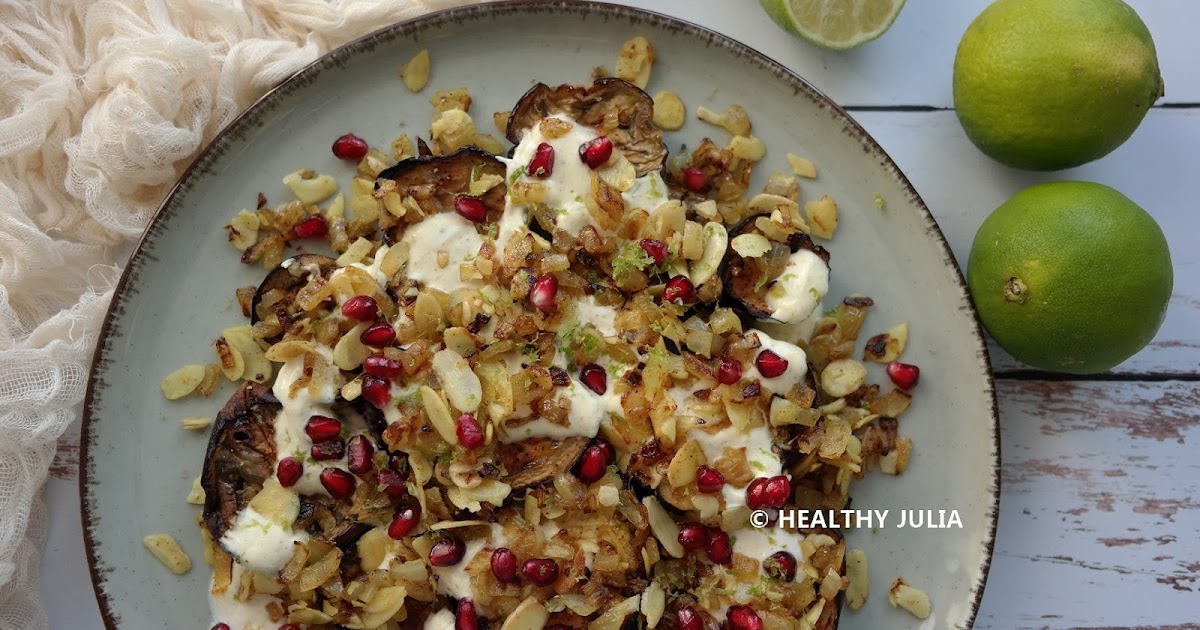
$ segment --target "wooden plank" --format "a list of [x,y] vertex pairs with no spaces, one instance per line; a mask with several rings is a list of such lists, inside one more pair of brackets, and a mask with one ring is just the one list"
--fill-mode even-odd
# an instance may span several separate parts
[[[948,108],[953,106],[951,86],[953,61],[959,40],[973,19],[991,0],[958,0],[951,2],[908,2],[892,27],[882,38],[851,51],[825,51],[785,33],[772,22],[753,0],[625,0],[620,2],[692,21],[742,41],[786,65],[844,106],[918,105]],[[1194,70],[1195,59],[1200,59],[1200,39],[1194,36],[1195,25],[1200,22],[1200,6],[1192,0],[1127,0],[1144,20],[1154,37],[1167,93],[1162,103],[1200,103],[1200,77]]]
[[[1030,173],[1002,167],[979,152],[966,138],[953,112],[859,112],[854,115],[901,167],[930,208],[950,242],[959,262],[965,266],[975,232],[991,211],[1021,189],[1036,183],[1060,180],[1084,180],[1104,183],[1124,193],[1153,215],[1167,234],[1175,269],[1174,292],[1164,324],[1150,346],[1114,370],[1126,374],[1200,374],[1200,247],[1195,246],[1200,230],[1200,212],[1196,211],[1195,197],[1186,188],[1195,178],[1194,165],[1200,164],[1200,110],[1153,110],[1134,136],[1112,154],[1096,162],[1059,173]],[[1018,369],[1021,365],[993,345],[993,363],[998,370]]]
[[1200,525],[1200,464],[1193,447],[1200,438],[1200,383],[1088,382],[1000,381],[1004,472],[997,547],[977,626],[980,630],[1022,628],[1191,628],[1200,615],[1200,542],[1194,534]]

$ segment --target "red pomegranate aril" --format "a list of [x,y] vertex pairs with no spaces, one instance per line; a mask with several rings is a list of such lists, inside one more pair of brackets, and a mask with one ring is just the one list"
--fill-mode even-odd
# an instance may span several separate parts
[[544,313],[553,309],[558,288],[558,278],[552,274],[544,274],[535,281],[529,295],[529,300],[532,305],[540,311]]
[[403,363],[399,360],[386,357],[382,355],[372,355],[365,360],[362,366],[364,373],[386,379],[393,379],[403,375]]
[[790,582],[794,580],[797,572],[797,561],[794,555],[786,551],[780,551],[771,555],[763,564],[764,569],[769,576],[775,579]]
[[609,443],[601,439],[595,439],[591,446],[600,449],[603,455],[606,466],[611,465],[615,462],[616,456],[614,449]]
[[703,630],[704,626],[702,619],[691,606],[685,605],[680,605],[676,612],[678,630]]
[[415,530],[420,521],[420,514],[418,508],[409,506],[402,506],[395,514],[387,529],[387,533],[390,538],[398,540],[407,536]]
[[740,361],[732,357],[723,357],[717,371],[717,379],[720,384],[731,385],[740,381],[742,373],[742,365]]
[[366,474],[372,470],[374,466],[373,458],[375,450],[369,439],[366,435],[359,434],[351,437],[347,444],[347,467],[352,473],[360,475]]
[[899,388],[903,390],[909,390],[913,388],[918,384],[920,373],[919,366],[893,361],[886,366],[886,371],[891,381]]
[[710,560],[716,564],[727,565],[732,562],[732,546],[729,535],[724,531],[719,528],[709,528],[706,543],[706,551]]
[[459,600],[455,617],[455,630],[478,630],[478,616],[476,608],[471,599],[465,598]]
[[579,380],[589,389],[598,395],[604,395],[607,389],[607,372],[602,366],[593,363],[585,366],[580,370]]
[[314,415],[309,418],[304,429],[306,433],[314,443],[320,443],[336,439],[340,437],[342,428],[342,423],[336,419],[319,415]]
[[496,579],[502,583],[512,583],[518,581],[518,562],[516,554],[510,549],[505,547],[501,547],[493,550],[490,562],[491,570]]
[[382,348],[392,345],[396,338],[396,332],[390,325],[385,322],[376,322],[361,332],[360,338],[361,342],[369,347]]
[[579,478],[586,483],[591,483],[596,481],[604,476],[610,463],[607,459],[605,451],[600,446],[590,446],[585,451],[581,457],[578,473]]
[[383,409],[389,405],[391,398],[391,384],[386,380],[377,376],[369,375],[363,376],[361,392],[362,397],[378,409]]
[[769,478],[763,488],[763,496],[767,507],[779,508],[783,508],[791,497],[792,491],[790,479],[786,476],[781,475]]
[[753,510],[762,509],[768,507],[765,492],[768,478],[760,477],[752,480],[748,485],[746,489],[746,499],[747,507]]
[[707,529],[704,525],[692,522],[681,524],[677,538],[680,545],[687,551],[695,551],[705,547],[707,543],[708,534]]
[[303,471],[303,466],[302,462],[292,457],[287,457],[278,462],[276,470],[276,475],[280,485],[285,488],[292,487],[302,477]]
[[348,472],[344,470],[336,468],[326,468],[319,474],[319,480],[322,485],[334,499],[346,499],[352,496],[356,487],[356,480],[354,476]]
[[457,418],[456,427],[456,431],[459,442],[463,447],[469,450],[474,449],[482,445],[484,441],[484,432],[474,415],[468,413],[464,413]]
[[762,376],[769,378],[775,378],[785,373],[790,363],[772,350],[764,350],[755,358],[755,363],[756,367]]
[[465,554],[466,548],[465,543],[460,539],[452,535],[441,538],[434,544],[430,551],[429,561],[433,566],[440,567],[444,567],[453,566],[461,562]]
[[680,275],[669,280],[666,284],[663,293],[663,301],[666,302],[687,304],[691,302],[695,299],[695,289],[693,284],[687,277]]
[[708,188],[707,176],[698,168],[693,167],[683,168],[681,173],[684,185],[691,192],[700,194],[705,192]]
[[653,261],[655,265],[661,265],[666,258],[669,252],[666,244],[656,239],[642,239],[639,243],[641,248]]
[[529,176],[543,179],[548,178],[552,175],[553,171],[555,155],[554,149],[550,144],[543,142],[536,147],[535,152],[526,169]]
[[212,626],[211,630],[231,630],[229,625],[224,623],[218,623]]
[[405,479],[399,472],[389,469],[384,469],[379,472],[377,480],[383,491],[391,498],[400,499],[408,495],[408,492]]
[[730,630],[762,630],[763,626],[762,620],[750,607],[742,605],[733,605],[727,611],[726,616]]
[[721,492],[726,483],[726,479],[720,471],[706,465],[701,465],[697,472],[697,486],[700,492],[706,494],[711,494]]
[[324,217],[319,215],[315,215],[302,220],[293,227],[293,231],[298,239],[313,239],[322,238],[328,235],[328,224]]
[[377,301],[374,297],[366,295],[357,295],[347,300],[342,306],[341,311],[344,316],[357,321],[364,322],[370,322],[375,320],[379,309]]
[[551,585],[558,579],[559,573],[559,566],[555,560],[548,558],[532,558],[525,561],[522,566],[522,573],[525,578],[537,586],[543,587]]
[[487,207],[483,200],[479,197],[468,195],[459,195],[455,197],[454,205],[455,211],[461,216],[475,223],[482,223],[486,221],[487,217]]
[[319,461],[325,461],[341,459],[346,453],[346,443],[342,440],[338,439],[317,443],[312,446],[310,450],[310,454],[313,459]]
[[369,147],[366,141],[356,135],[348,133],[337,138],[332,146],[332,152],[338,158],[344,160],[352,160],[356,161],[362,159],[369,152]]
[[606,136],[601,136],[580,145],[579,149],[579,153],[581,161],[593,170],[597,169],[605,164],[610,158],[613,152],[613,142]]

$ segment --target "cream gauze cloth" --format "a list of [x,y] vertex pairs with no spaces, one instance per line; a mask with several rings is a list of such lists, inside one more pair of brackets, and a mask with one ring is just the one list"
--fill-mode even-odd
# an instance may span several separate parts
[[0,0],[0,630],[41,630],[48,627],[38,588],[38,566],[49,515],[39,495],[60,434],[79,417],[96,336],[117,281],[138,236],[181,172],[216,134],[265,92],[329,50],[393,22],[466,2],[449,0]]

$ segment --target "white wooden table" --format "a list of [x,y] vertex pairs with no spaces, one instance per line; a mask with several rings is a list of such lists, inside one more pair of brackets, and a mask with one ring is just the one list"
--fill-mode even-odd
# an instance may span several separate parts
[[[952,110],[951,69],[958,38],[988,0],[912,0],[883,39],[849,52],[825,52],[786,35],[769,22],[753,0],[633,0],[626,3],[681,17],[732,36],[789,66],[850,111],[900,165],[933,212],[962,262],[978,226],[992,209],[1024,187],[1041,181],[1079,179],[1103,182],[1122,191],[1154,215],[1169,237],[1175,267],[1175,289],[1165,323],[1153,344],[1109,374],[1072,380],[1027,370],[994,348],[1001,414],[1003,454],[1001,516],[995,555],[976,628],[1091,628],[1111,630],[1200,630],[1200,456],[1192,449],[1200,439],[1200,244],[1200,211],[1195,179],[1200,162],[1200,43],[1200,4],[1193,0],[1128,0],[1147,23],[1157,43],[1167,94],[1128,143],[1101,161],[1061,173],[1033,174],[1006,169],[984,157],[968,142]],[[83,549],[78,502],[78,427],[62,439],[45,495],[52,517],[43,566],[43,591],[52,629],[99,630],[102,626],[89,581]]]

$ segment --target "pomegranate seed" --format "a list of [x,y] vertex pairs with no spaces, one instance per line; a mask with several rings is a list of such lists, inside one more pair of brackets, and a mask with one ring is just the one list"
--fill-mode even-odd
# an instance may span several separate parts
[[403,506],[397,511],[388,527],[387,532],[390,538],[398,540],[407,536],[416,528],[420,521],[420,514],[417,508],[409,506]]
[[483,200],[479,197],[468,195],[459,195],[455,197],[454,205],[455,211],[461,216],[475,223],[482,223],[486,221],[487,217],[487,207]]
[[769,576],[775,579],[790,582],[794,580],[797,572],[797,561],[794,555],[786,551],[780,551],[771,555],[763,564],[764,568]]
[[376,376],[368,375],[363,377],[362,386],[362,397],[379,409],[383,409],[390,403],[391,397],[391,387],[388,381]]
[[666,258],[669,252],[666,244],[661,241],[654,239],[642,239],[639,243],[642,250],[653,260],[655,265],[661,265]]
[[465,598],[458,601],[454,629],[457,630],[478,630],[478,617],[475,606],[470,599]]
[[598,446],[591,446],[586,449],[581,458],[578,473],[579,478],[586,483],[591,483],[596,481],[604,476],[610,463],[607,459],[604,449]]
[[614,464],[616,457],[615,452],[612,446],[607,442],[601,439],[597,439],[593,441],[592,446],[600,449],[603,454],[606,466]]
[[328,225],[323,216],[315,215],[302,220],[293,227],[293,231],[298,239],[313,239],[326,237],[328,233]]
[[742,363],[733,357],[724,357],[721,360],[717,373],[717,379],[720,384],[731,385],[740,381],[742,373]]
[[763,624],[761,619],[750,607],[741,605],[734,605],[728,609],[726,615],[730,630],[762,630]]
[[517,556],[510,548],[502,547],[494,550],[491,557],[491,570],[496,579],[502,583],[512,583],[518,580]]
[[361,342],[368,346],[379,348],[390,346],[396,340],[396,332],[390,325],[385,322],[376,322],[367,328],[361,333],[360,338]]
[[729,565],[732,561],[732,548],[730,539],[728,534],[719,528],[709,528],[706,543],[706,551],[710,560],[715,563],[723,565]]
[[605,394],[607,387],[607,373],[605,369],[597,364],[593,363],[585,366],[581,369],[579,377],[580,381],[589,389],[599,395]]
[[312,446],[310,450],[310,454],[312,458],[318,461],[324,461],[340,459],[345,456],[346,450],[346,443],[342,440],[338,439],[317,443]]
[[476,448],[482,445],[484,440],[484,433],[479,423],[473,415],[469,413],[464,413],[457,418],[456,429],[457,436],[461,445],[468,450]]
[[464,542],[460,539],[454,536],[446,536],[437,541],[430,550],[429,560],[432,565],[438,567],[446,567],[456,565],[463,559],[466,549]]
[[710,494],[716,493],[721,491],[725,485],[726,481],[722,473],[717,470],[706,465],[701,465],[697,472],[697,486],[701,493]]
[[342,428],[342,424],[339,420],[325,416],[313,415],[307,422],[304,429],[306,433],[314,443],[319,443],[333,440],[340,437]]
[[322,485],[334,499],[347,499],[353,495],[356,485],[356,480],[354,476],[348,472],[344,470],[336,468],[326,468],[320,473],[319,480]]
[[341,311],[343,315],[351,319],[363,322],[369,322],[374,320],[378,313],[378,304],[374,297],[366,295],[357,295],[347,300],[342,306]]
[[769,478],[763,488],[763,495],[767,507],[779,508],[783,508],[791,497],[792,491],[790,479],[786,476],[781,475]]
[[579,155],[582,162],[587,165],[590,169],[594,170],[604,165],[610,158],[613,152],[613,142],[606,136],[601,136],[580,145],[579,150]]
[[359,434],[350,438],[347,444],[347,467],[351,472],[359,475],[363,475],[371,471],[374,466],[373,458],[375,450],[369,439],[366,435]]
[[378,477],[378,483],[389,497],[397,499],[403,498],[408,495],[405,479],[399,472],[390,469],[380,470]]
[[765,490],[768,479],[764,477],[759,477],[751,481],[746,489],[746,499],[747,507],[753,510],[762,509],[768,507],[765,494]]
[[224,623],[218,623],[212,627],[211,630],[231,630],[229,625]]
[[552,584],[558,579],[559,573],[559,566],[555,560],[548,558],[532,558],[525,561],[522,566],[522,573],[524,577],[537,586],[543,587]]
[[676,613],[679,630],[703,630],[704,624],[700,617],[693,608],[687,605],[680,605]]
[[369,148],[365,140],[353,134],[346,134],[336,139],[332,146],[332,152],[338,159],[358,161],[368,154]]
[[548,178],[552,175],[554,163],[555,153],[554,148],[549,144],[544,142],[539,144],[535,150],[535,154],[527,166],[527,172],[530,176],[543,179]]
[[663,292],[663,301],[666,302],[686,304],[694,300],[695,296],[695,289],[693,283],[686,277],[681,275],[673,278],[667,282]]
[[558,288],[558,279],[552,274],[544,274],[536,280],[530,292],[529,297],[530,302],[534,307],[543,312],[547,312],[553,309]]
[[887,365],[886,371],[891,381],[898,387],[903,390],[909,390],[913,388],[918,384],[920,373],[919,366],[893,361]]
[[403,375],[403,363],[396,359],[392,359],[382,355],[372,355],[365,360],[363,364],[363,369],[364,373],[386,379],[393,379]]
[[278,480],[281,486],[286,488],[291,487],[300,479],[303,473],[303,465],[301,461],[291,457],[287,457],[279,461],[277,465],[276,474]]
[[689,191],[700,194],[705,192],[708,187],[707,176],[698,168],[690,167],[682,169],[682,176],[684,185]]
[[707,528],[703,525],[693,522],[681,525],[677,539],[680,545],[687,551],[694,551],[706,547],[708,535]]
[[788,369],[788,361],[771,350],[764,350],[755,358],[755,364],[760,374],[767,378],[774,378],[783,374]]

